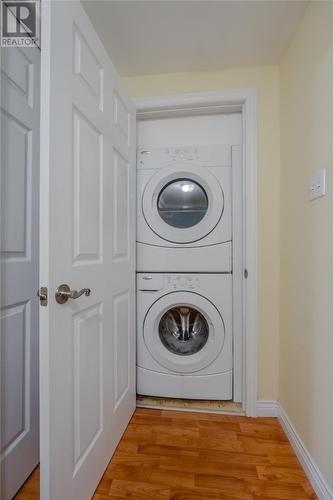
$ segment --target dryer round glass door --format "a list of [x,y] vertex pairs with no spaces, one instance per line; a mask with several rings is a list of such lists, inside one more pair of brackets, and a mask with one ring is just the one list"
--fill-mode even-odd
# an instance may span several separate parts
[[224,205],[224,196],[222,188],[217,179],[208,169],[204,169],[198,166],[191,165],[190,169],[186,164],[174,164],[160,170],[151,178],[144,191],[142,201],[142,208],[145,219],[150,228],[161,238],[169,242],[178,243],[192,243],[206,237],[217,225],[223,213]]
[[203,187],[193,180],[185,178],[172,181],[163,188],[158,196],[157,205],[158,212],[163,221],[173,227],[180,228],[187,228],[192,227],[199,223],[206,215],[208,208],[208,200],[207,195]]
[[224,343],[225,333],[225,327],[221,315],[212,303],[202,296],[193,292],[173,292],[164,296],[155,302],[148,311],[144,323],[144,341],[152,357],[163,367],[178,373],[188,373],[198,371],[210,365],[220,353]]

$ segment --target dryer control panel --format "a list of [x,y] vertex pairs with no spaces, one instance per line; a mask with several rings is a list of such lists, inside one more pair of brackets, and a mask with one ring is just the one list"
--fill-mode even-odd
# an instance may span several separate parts
[[173,164],[196,164],[202,167],[231,167],[231,147],[228,145],[214,145],[210,146],[193,146],[157,148],[143,147],[138,148],[137,153],[137,169],[160,169]]
[[161,162],[167,164],[174,162],[186,162],[200,159],[199,156],[197,147],[169,147],[167,148],[154,148],[150,149],[146,148],[140,148],[138,151],[138,168],[148,168],[152,162],[152,160],[157,163]]

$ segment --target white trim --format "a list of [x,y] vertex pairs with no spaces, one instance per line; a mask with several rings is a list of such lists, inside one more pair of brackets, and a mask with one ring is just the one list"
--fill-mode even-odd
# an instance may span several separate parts
[[182,94],[163,96],[138,98],[135,100],[138,118],[146,118],[149,113],[178,110],[179,114],[186,115],[186,112],[198,108],[204,108],[209,113],[224,106],[240,106],[242,110],[243,124],[243,158],[245,215],[244,266],[248,271],[248,278],[244,283],[243,333],[244,343],[243,400],[246,416],[257,416],[257,380],[258,376],[257,357],[257,344],[258,340],[257,327],[258,304],[257,297],[257,168],[257,98],[255,89]]
[[333,492],[322,474],[313,458],[310,454],[301,438],[297,432],[290,419],[283,407],[278,402],[277,407],[278,418],[300,462],[309,480],[317,495],[319,500],[333,500]]
[[187,93],[171,95],[148,97],[144,97],[136,98],[135,101],[138,114],[147,116],[147,113],[165,110],[166,112],[170,112],[170,110],[180,110],[182,115],[188,110],[192,110],[196,108],[208,108],[209,112],[214,109],[232,105],[241,107],[245,104],[247,100],[256,97],[256,91],[253,89],[244,89],[242,90],[216,91],[197,93]]
[[[233,312],[232,320],[233,330],[233,367],[234,371],[233,384],[233,401],[239,403],[243,403],[244,369],[244,340],[243,336],[244,328],[243,322],[244,316],[244,276],[243,261],[245,234],[245,229],[244,225],[245,217],[243,178],[244,178],[244,167],[242,159],[243,155],[243,149],[239,146],[232,146],[232,215],[233,223],[232,236],[233,240],[232,249],[233,291],[233,302],[232,306]],[[243,314],[238,313],[243,310]]]
[[277,404],[278,404],[276,400],[258,400],[257,403],[257,416],[260,417],[277,417]]

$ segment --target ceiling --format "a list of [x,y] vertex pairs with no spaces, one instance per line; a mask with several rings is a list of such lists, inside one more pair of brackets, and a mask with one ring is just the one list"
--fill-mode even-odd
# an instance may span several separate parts
[[273,0],[259,1],[211,0],[83,0],[83,4],[109,54],[119,73],[124,76],[161,73],[218,70],[238,66],[251,66],[277,64],[291,41],[307,5],[309,1]]

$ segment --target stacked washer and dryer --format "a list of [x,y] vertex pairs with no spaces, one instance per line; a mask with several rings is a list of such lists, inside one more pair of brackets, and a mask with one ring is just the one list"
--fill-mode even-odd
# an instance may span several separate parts
[[137,172],[138,198],[137,225],[137,393],[143,395],[178,398],[229,400],[233,398],[233,325],[232,234],[232,147],[226,145],[172,148],[138,149]]

